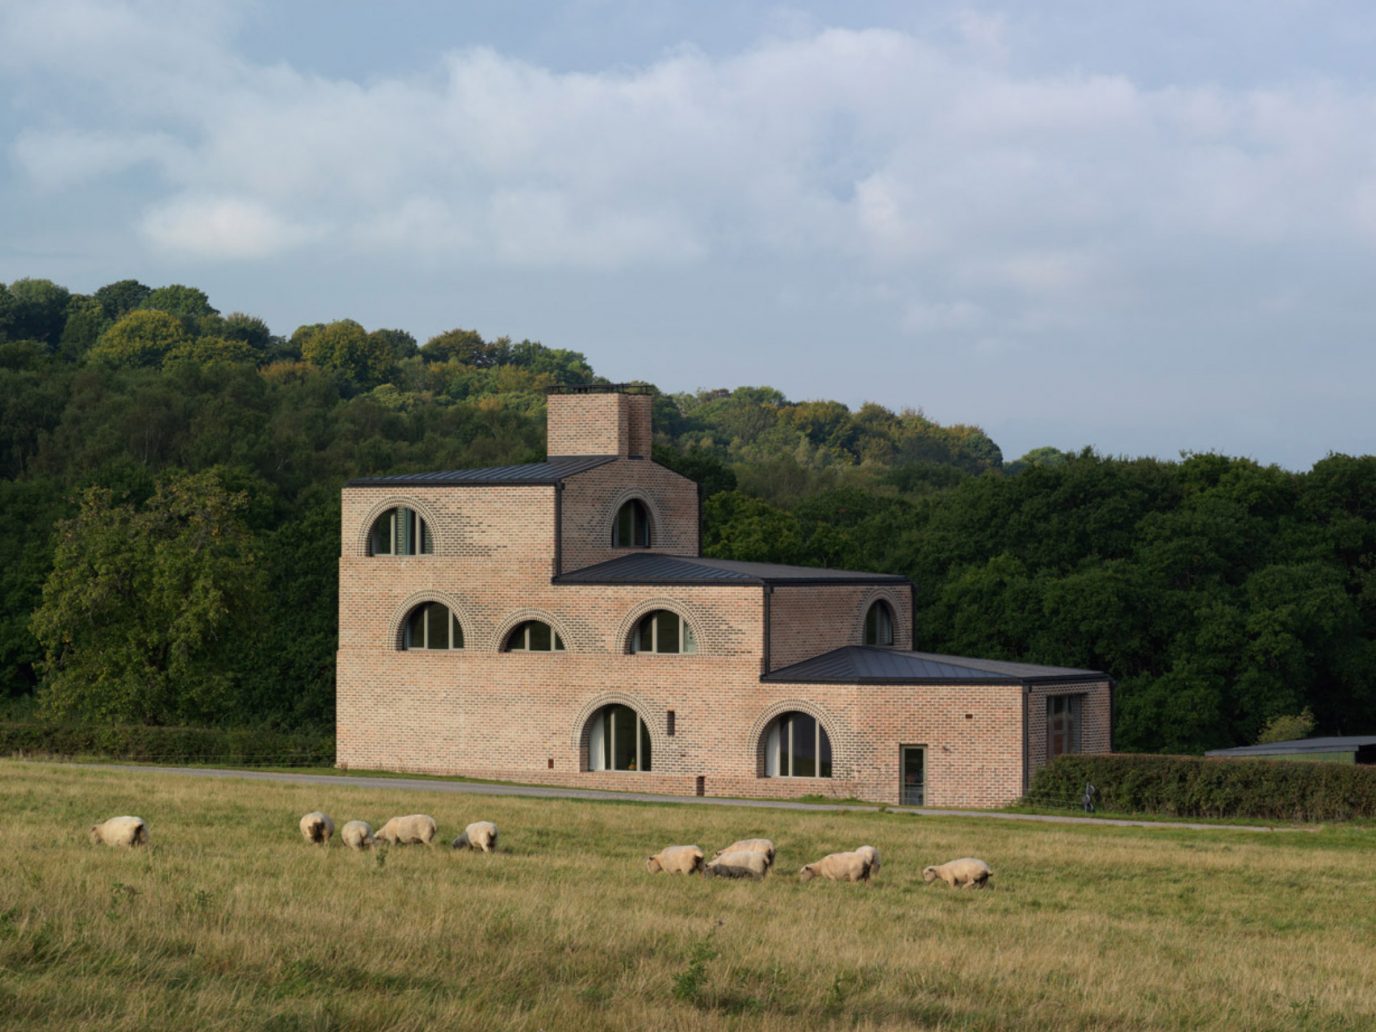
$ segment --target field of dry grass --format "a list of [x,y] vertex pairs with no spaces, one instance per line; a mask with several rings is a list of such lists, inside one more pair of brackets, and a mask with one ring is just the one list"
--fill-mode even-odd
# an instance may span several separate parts
[[[120,774],[63,765],[0,761],[6,846],[0,861],[0,1025],[22,1028],[781,1029],[1368,1029],[1376,1026],[1376,830],[1356,828],[1274,833],[1066,827],[991,820],[518,799],[338,786],[321,787]],[[420,811],[434,814],[446,841],[472,819],[493,819],[502,830],[502,853],[490,856],[413,846],[370,855],[309,847],[295,830],[299,815],[319,807],[341,823]],[[647,875],[640,860],[662,844],[694,841],[709,849],[755,834],[775,839],[780,871],[761,884]],[[885,866],[871,886],[797,882],[801,863],[864,843],[880,848]],[[985,857],[996,872],[992,892],[955,892],[921,882],[923,865],[969,854]],[[91,846],[84,833],[94,819],[138,813],[149,822],[153,845],[135,852]]]

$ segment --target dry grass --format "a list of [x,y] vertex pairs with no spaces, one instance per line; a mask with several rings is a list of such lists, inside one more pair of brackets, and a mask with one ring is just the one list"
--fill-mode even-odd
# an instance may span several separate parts
[[[1368,828],[1273,834],[1064,827],[987,820],[511,799],[340,786],[318,787],[101,772],[68,766],[0,761],[7,848],[0,856],[0,1012],[7,1027],[265,1029],[391,1028],[638,1029],[909,1029],[1351,1029],[1376,1027],[1376,870]],[[319,807],[343,821],[421,811],[435,815],[446,841],[472,819],[495,820],[504,850],[494,857],[414,846],[371,855],[308,847],[295,830],[300,814]],[[697,842],[708,849],[757,833],[776,839],[782,874],[759,884],[645,875],[640,858],[670,842]],[[875,885],[800,884],[791,875],[803,862],[868,841],[886,861]],[[968,854],[983,856],[996,871],[993,892],[959,892],[922,884],[921,866]],[[95,820],[130,811],[149,821],[153,845],[134,853],[90,846],[84,831]]]

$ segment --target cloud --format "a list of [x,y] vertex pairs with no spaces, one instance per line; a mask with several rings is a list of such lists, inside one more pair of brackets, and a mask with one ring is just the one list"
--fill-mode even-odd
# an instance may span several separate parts
[[247,198],[182,196],[158,205],[146,213],[141,222],[141,231],[154,246],[168,251],[204,258],[255,259],[277,254],[297,246],[315,235],[310,229],[284,220],[260,202]]

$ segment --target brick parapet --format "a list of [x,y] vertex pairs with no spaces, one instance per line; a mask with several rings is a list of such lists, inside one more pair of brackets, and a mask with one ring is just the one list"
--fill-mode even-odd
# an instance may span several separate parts
[[[569,572],[628,554],[651,552],[695,557],[699,550],[699,521],[697,485],[692,480],[649,460],[619,460],[578,474],[565,481],[560,508],[562,525],[561,572]],[[616,548],[612,546],[614,521],[623,503],[634,498],[643,501],[651,517],[651,547]]]
[[839,647],[864,644],[864,623],[869,607],[880,598],[887,601],[894,610],[895,649],[913,649],[911,590],[907,585],[882,586],[866,585],[779,586],[772,588],[769,607],[770,619],[769,670],[777,670]]

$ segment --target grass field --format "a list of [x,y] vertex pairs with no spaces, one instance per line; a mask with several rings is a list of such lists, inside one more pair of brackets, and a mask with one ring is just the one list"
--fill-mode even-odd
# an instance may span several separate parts
[[[981,819],[516,799],[340,786],[319,787],[104,772],[77,766],[0,761],[6,848],[0,852],[0,1027],[142,1029],[514,1028],[519,1029],[1140,1029],[1368,1029],[1376,1027],[1376,834],[1369,827],[1274,833],[1068,827]],[[492,819],[501,827],[503,852],[490,856],[414,846],[372,854],[309,847],[295,830],[299,814],[317,807],[343,821],[429,811],[446,841],[471,820]],[[760,884],[647,875],[640,860],[662,844],[696,841],[708,850],[754,834],[776,840],[779,872]],[[800,884],[792,875],[803,862],[866,842],[879,847],[885,863],[874,885]],[[921,882],[922,866],[969,854],[984,857],[996,871],[992,892],[955,892]],[[149,822],[153,845],[135,852],[91,846],[85,832],[94,819],[136,812]]]

